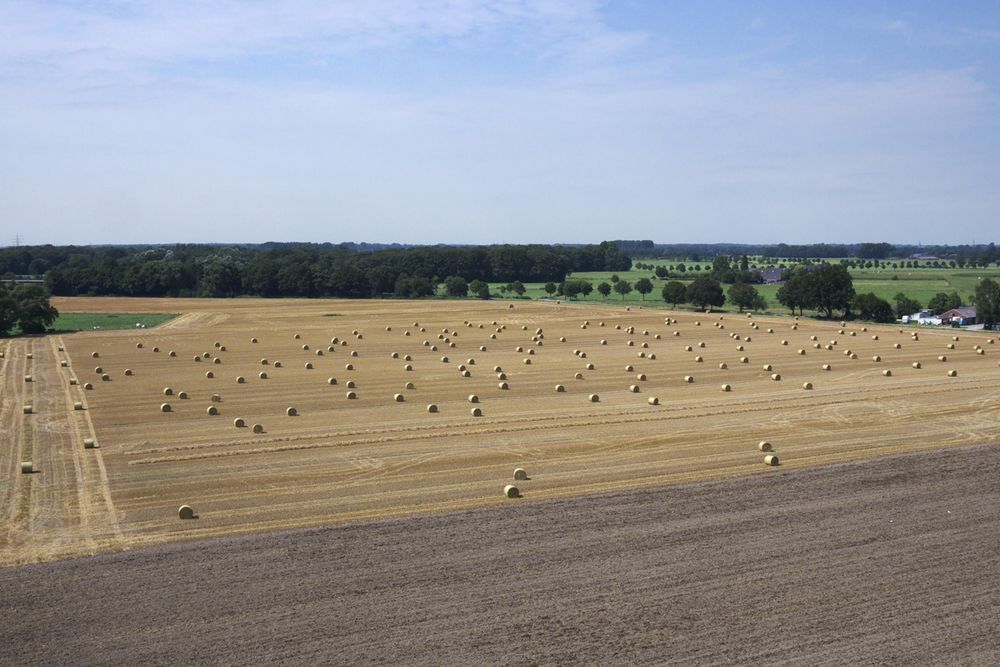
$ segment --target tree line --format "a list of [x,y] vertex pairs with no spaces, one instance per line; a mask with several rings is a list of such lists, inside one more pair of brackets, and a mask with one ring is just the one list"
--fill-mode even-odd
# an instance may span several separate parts
[[377,249],[366,253],[347,246],[303,244],[272,247],[193,245],[122,247],[41,246],[0,249],[0,275],[42,275],[51,294],[63,296],[86,295],[230,297],[234,296],[369,297],[388,295],[415,297],[433,294],[444,277],[461,276],[464,280],[496,283],[562,281],[571,272],[629,270],[632,259],[611,242],[596,245],[570,246],[549,245],[433,246]]

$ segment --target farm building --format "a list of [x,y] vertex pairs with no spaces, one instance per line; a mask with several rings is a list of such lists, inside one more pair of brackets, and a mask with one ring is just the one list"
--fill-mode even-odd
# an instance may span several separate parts
[[941,325],[942,321],[940,317],[930,310],[925,309],[914,314],[902,317],[902,323],[909,323]]
[[783,269],[775,266],[768,266],[770,267],[757,268],[751,269],[751,272],[761,276],[763,283],[768,284],[776,284],[782,282]]
[[957,324],[961,326],[971,325],[976,323],[977,312],[975,307],[967,306],[961,306],[961,307],[949,310],[942,313],[938,316],[943,324]]

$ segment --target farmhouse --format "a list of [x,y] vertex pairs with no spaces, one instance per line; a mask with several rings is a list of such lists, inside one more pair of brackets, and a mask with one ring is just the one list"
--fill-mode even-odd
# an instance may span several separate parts
[[914,314],[902,317],[902,323],[909,323],[940,325],[942,321],[940,317],[930,310],[925,309]]
[[751,269],[751,272],[760,275],[765,284],[776,284],[782,282],[782,275],[783,271],[780,267],[772,266],[767,267]]
[[975,307],[965,306],[949,310],[942,313],[938,316],[943,324],[956,324],[962,326],[971,325],[976,323],[977,312]]

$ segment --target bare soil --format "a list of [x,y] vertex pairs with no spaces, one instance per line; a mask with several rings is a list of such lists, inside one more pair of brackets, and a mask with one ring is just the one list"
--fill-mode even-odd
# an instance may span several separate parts
[[545,501],[509,501],[502,506],[336,526],[164,545],[132,551],[0,570],[0,664],[637,664],[1000,664],[1000,446],[988,445],[900,455],[812,468],[770,470],[766,474]]

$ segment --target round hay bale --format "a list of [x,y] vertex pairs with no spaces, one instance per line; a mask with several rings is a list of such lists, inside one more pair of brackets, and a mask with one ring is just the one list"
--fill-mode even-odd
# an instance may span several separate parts
[[97,358],[100,356],[98,352],[95,351],[91,353],[91,357],[96,359]]
[[463,370],[462,372],[461,370],[461,376],[466,378],[471,377],[471,372],[467,370]]
[[886,369],[882,371],[883,376],[889,377],[892,376],[892,372],[890,369]]
[[811,335],[810,338],[811,341],[815,341],[817,340],[817,336],[815,335]]
[[947,356],[943,355],[941,355],[937,357],[940,362],[946,362],[947,360]]
[[432,404],[428,404],[426,409],[428,413],[437,413],[438,411],[438,407],[436,404],[430,403]]
[[168,352],[168,356],[171,357],[175,357],[177,356],[175,351],[172,350]]
[[200,355],[195,355],[193,358],[194,362],[200,363],[201,361],[202,360]]
[[258,423],[255,423],[252,427],[252,432],[256,434],[264,433],[264,429],[262,425]]
[[357,388],[356,387],[356,382],[352,380],[348,380],[345,386],[349,389]]
[[951,349],[951,350],[955,349],[955,347],[954,343],[951,343],[947,344],[947,349]]
[[777,373],[771,375],[771,379],[774,381],[780,381],[781,379],[781,375]]
[[167,413],[172,411],[172,406],[168,403],[162,403],[160,407],[160,411],[164,413]]
[[703,361],[703,357],[699,356],[695,356],[694,361],[697,363],[702,363]]
[[659,405],[659,401],[658,397],[652,396],[647,399],[647,403],[650,405]]
[[398,359],[399,357],[399,353],[395,351],[394,350],[391,354],[391,358],[394,359]]
[[304,364],[304,368],[308,370],[314,368],[313,364],[311,362],[307,362]]
[[640,389],[641,388],[637,385],[630,385],[629,387],[629,391],[633,393],[639,393]]
[[584,378],[583,374],[579,372],[578,372],[574,375],[574,379],[581,380]]
[[522,468],[515,468],[513,472],[513,477],[515,481],[524,481],[529,479],[526,470]]
[[346,363],[344,369],[350,371],[355,369],[354,365],[350,363]]
[[290,417],[298,416],[298,412],[296,408],[290,406],[286,408],[286,415]]
[[740,359],[740,363],[747,364],[749,363],[749,358],[745,356],[742,356]]
[[195,518],[195,514],[193,508],[188,505],[181,505],[178,511],[178,515],[181,520],[191,520]]
[[953,370],[949,370],[947,374],[949,378],[950,377],[957,377],[957,375],[958,375],[956,370],[952,369]]
[[297,340],[301,338],[301,334],[297,333],[293,335],[293,339]]
[[824,371],[831,371],[833,367],[829,364],[823,364],[820,368]]
[[879,340],[879,336],[877,334],[872,336],[872,340]]
[[208,379],[212,379],[215,377],[213,372],[212,371],[208,371],[205,373],[205,377]]
[[912,363],[912,367],[915,369],[919,369],[922,368],[921,362],[917,361]]
[[182,400],[186,400],[188,399],[188,395],[186,391],[179,391],[177,395],[178,399]]
[[781,343],[781,345],[786,346],[788,345],[788,341],[786,340],[782,340]]
[[802,356],[806,354],[806,350],[804,349],[798,349],[797,352],[798,355]]
[[656,359],[656,355],[655,353],[651,353],[647,355],[647,358],[651,360],[655,360]]
[[351,357],[353,358],[357,358],[359,355],[357,351],[356,350],[352,350],[350,354]]
[[530,365],[532,363],[531,359],[526,357],[526,358],[523,359],[523,363],[526,365]]
[[131,376],[133,375],[133,371],[131,369],[127,368],[125,369],[124,370],[124,375],[127,376]]
[[100,374],[103,373],[103,368],[100,366],[96,366],[98,367],[95,367],[94,371],[96,374]]
[[237,376],[236,379],[236,383],[241,384],[245,383],[245,378],[242,376]]
[[468,397],[468,402],[473,403],[479,403],[479,399],[478,395],[474,394],[470,394]]
[[594,364],[592,363],[588,363],[585,365],[585,369],[588,370],[594,370],[595,368]]
[[952,339],[954,341],[959,341],[959,336],[953,336]]
[[647,380],[647,376],[643,373],[639,373],[638,375],[637,373],[636,379],[639,381],[645,381]]
[[687,383],[691,383],[695,382],[693,376],[688,375],[684,377],[684,382]]
[[[405,364],[403,369],[407,372],[412,372],[414,367],[410,364]],[[353,369],[353,368],[354,367],[350,368]]]
[[858,355],[855,353],[851,353],[848,357],[854,360],[858,359]]
[[901,345],[900,343],[896,343],[893,345],[894,349],[901,349]]
[[67,360],[60,360],[60,366],[63,367],[68,367],[68,363]]
[[803,389],[806,390],[811,390],[813,389],[813,385],[812,383],[807,381],[803,383]]
[[626,365],[625,367],[625,371],[628,372],[632,372],[634,371],[634,367],[631,365]]
[[329,377],[327,381],[329,385],[336,385],[338,382],[336,378],[334,377]]
[[92,390],[93,388],[93,384],[89,382],[86,382],[83,386],[84,389],[87,390]]
[[471,409],[470,414],[474,417],[478,417],[482,416],[482,411],[480,408],[476,407]]
[[744,351],[745,349],[743,345],[737,345],[736,348],[737,351]]
[[565,389],[564,385],[558,384],[554,388],[556,393],[564,393]]
[[769,454],[764,456],[764,464],[768,466],[779,466],[779,459],[777,455]]
[[212,406],[208,406],[206,409],[207,414],[211,416],[215,416],[219,414],[219,410],[214,405]]
[[773,451],[772,444],[768,441],[765,440],[758,443],[758,447],[759,451],[764,452],[769,452]]
[[520,493],[518,487],[509,484],[504,487],[503,493],[504,492],[505,497],[515,499],[520,497]]
[[235,418],[233,423],[235,428],[242,428],[246,426],[245,420],[242,418]]
[[322,349],[318,349],[315,351],[315,355],[318,356],[323,356],[324,354],[323,350]]
[[77,385],[78,383],[78,379],[74,377],[70,377],[72,378],[69,378],[69,384],[72,385]]
[[983,349],[977,349],[976,351],[977,355],[984,355],[985,353]]
[[95,439],[87,437],[83,439],[83,444],[85,449],[92,449],[96,447]]
[[221,395],[216,393],[217,394],[212,394],[211,399],[212,402],[222,402],[222,397]]
[[593,403],[599,402],[600,399],[598,394],[591,394],[588,396],[588,400]]
[[25,461],[20,463],[20,472],[23,474],[31,474],[34,472],[33,465],[32,461]]
[[105,373],[106,374],[102,374],[101,379],[102,381],[107,382],[111,380],[111,378],[109,374]]
[[412,361],[412,357],[410,354],[406,354],[405,356],[404,354],[403,360],[408,362],[411,361]]
[[268,379],[268,375],[267,372],[261,371],[258,375],[259,379],[264,380]]
[[772,369],[772,365],[770,364],[765,364],[761,367],[766,371],[771,371]]
[[502,372],[497,374],[497,379],[500,380],[506,380],[508,379],[506,374]]
[[84,408],[83,403],[81,402],[74,402],[74,410],[79,411],[83,410]]
[[687,352],[692,352],[693,350],[692,346],[688,345],[683,349]]
[[254,344],[258,343],[258,339],[255,337],[251,337],[250,339],[250,343]]
[[33,377],[31,374],[28,374],[24,375],[24,381],[25,383],[29,383],[33,382]]
[[395,393],[393,398],[395,402],[404,402],[405,398],[403,394],[399,393]]
[[729,384],[722,384],[721,387],[721,391],[724,392],[731,392],[731,385]]
[[719,365],[719,369],[723,369],[723,370],[728,368],[728,366],[726,362],[721,362]]
[[878,355],[874,355],[872,358],[873,362],[881,362],[882,360],[880,356]]
[[33,412],[33,406],[30,404],[25,404],[23,407],[23,413],[26,414],[32,414]]
[[497,387],[501,390],[509,390],[509,384],[506,382],[500,382]]

